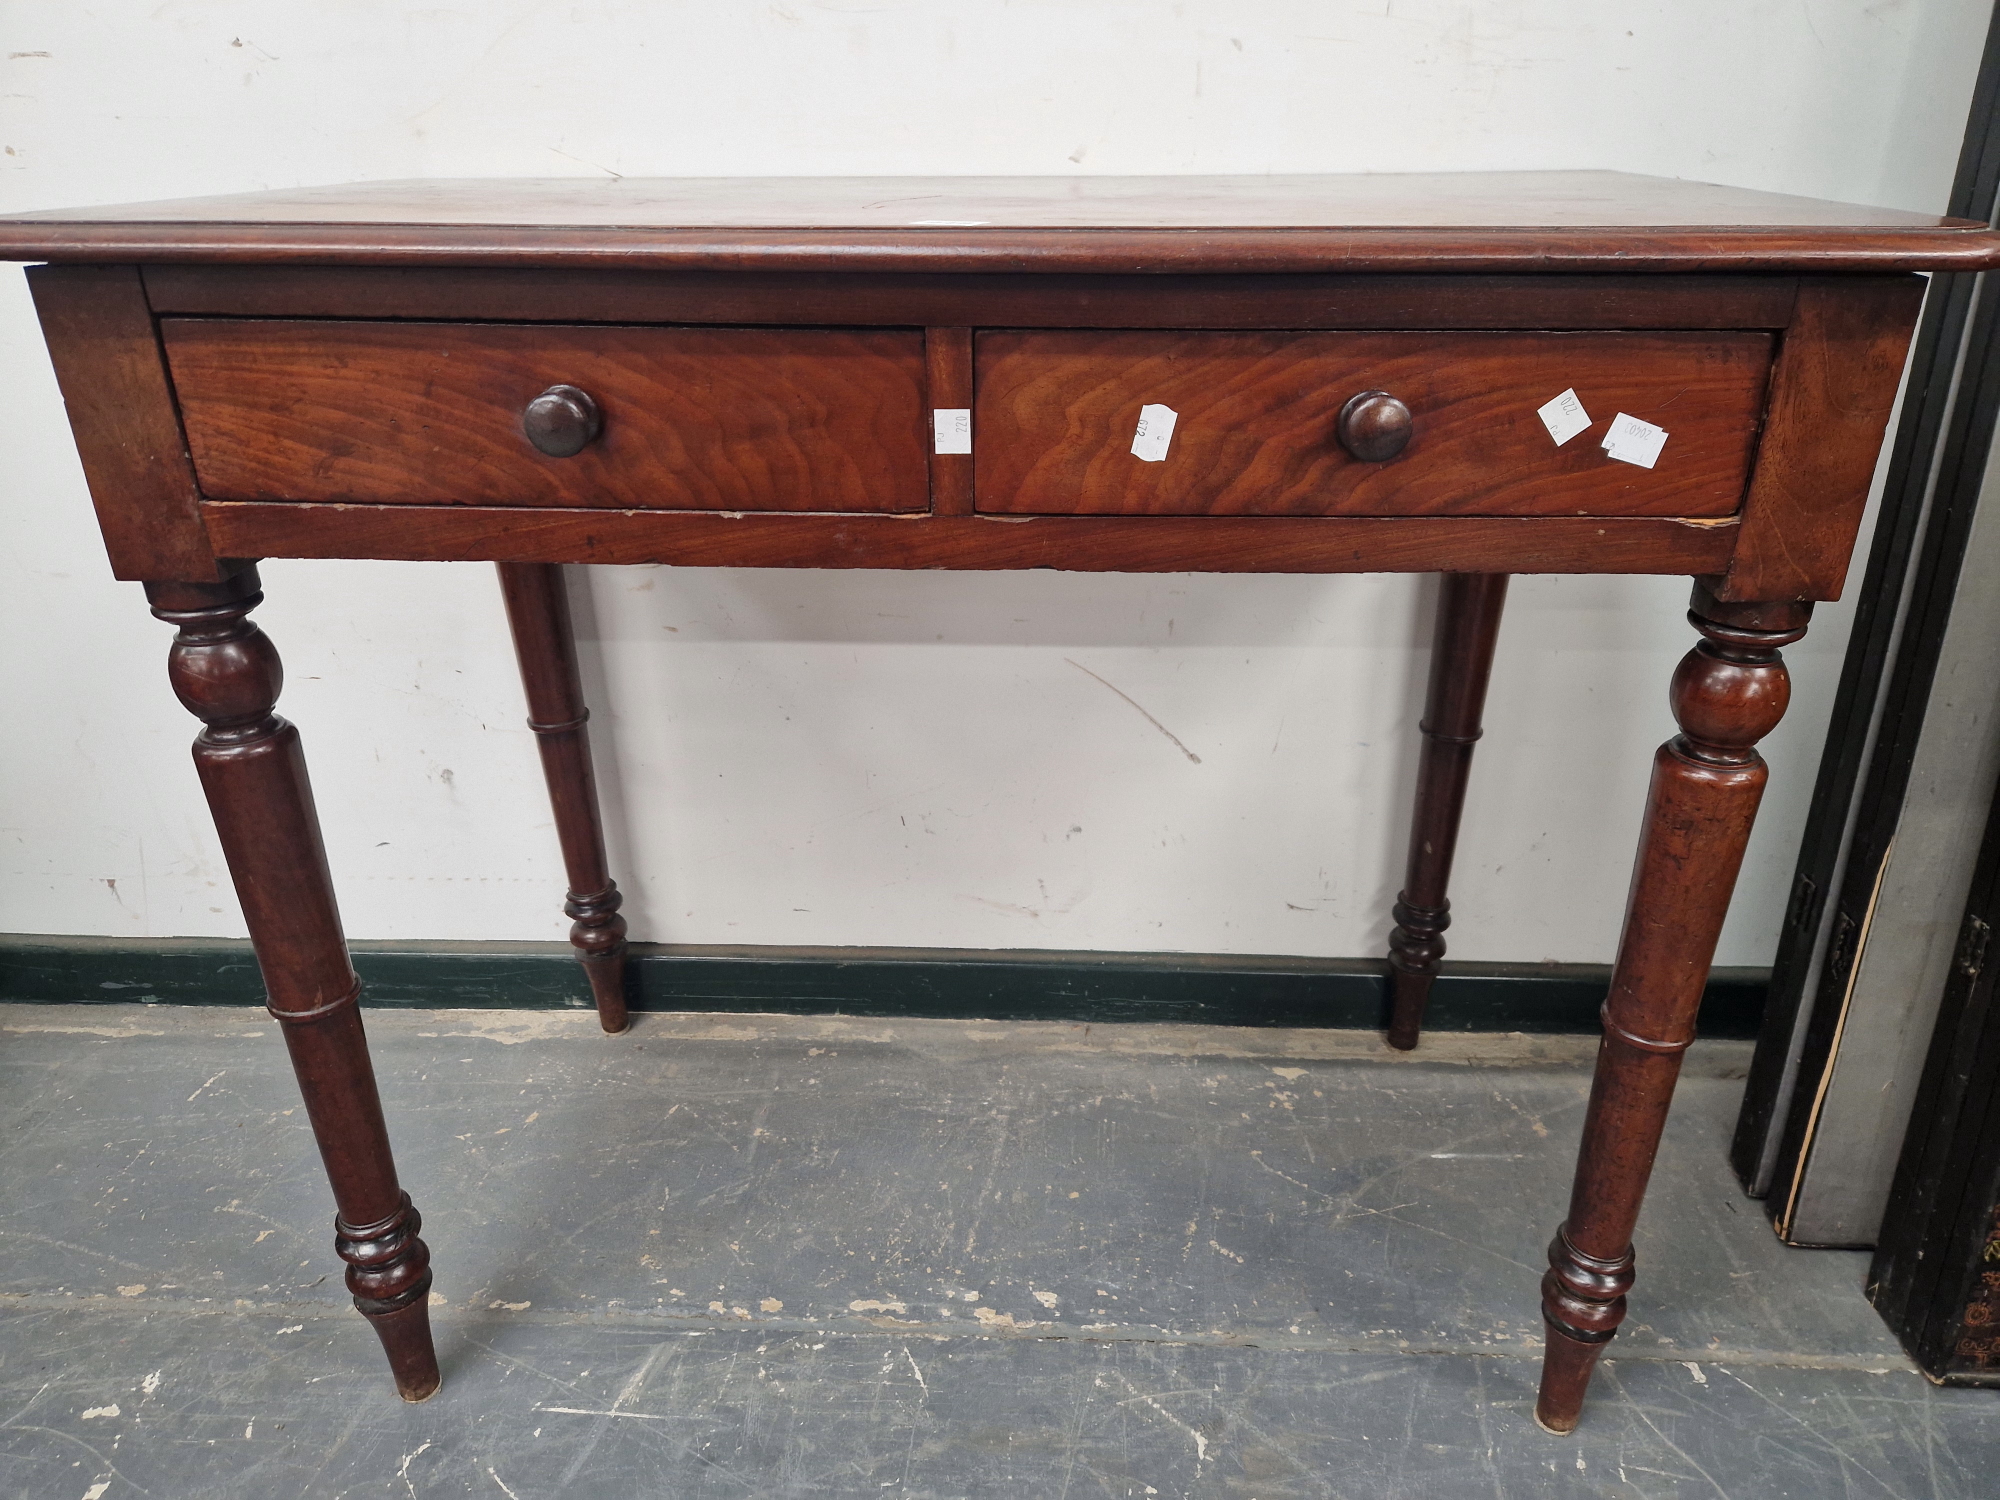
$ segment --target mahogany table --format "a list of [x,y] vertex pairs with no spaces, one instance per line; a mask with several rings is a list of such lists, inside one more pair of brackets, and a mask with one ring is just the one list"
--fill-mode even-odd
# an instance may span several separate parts
[[116,576],[143,582],[155,615],[175,625],[171,685],[203,725],[193,754],[334,1191],[337,1253],[407,1400],[439,1386],[427,1312],[431,1257],[395,1172],[297,731],[277,715],[279,657],[254,623],[260,557],[479,559],[497,562],[566,863],[572,931],[607,1032],[624,1028],[624,922],[604,854],[561,564],[1120,570],[1445,573],[1406,886],[1394,910],[1392,1042],[1413,1047],[1448,919],[1446,883],[1508,575],[1546,572],[1692,575],[1695,643],[1669,688],[1681,733],[1658,751],[1567,1221],[1556,1231],[1542,1292],[1548,1337],[1537,1419],[1567,1432],[1634,1280],[1631,1234],[1766,772],[1754,744],[1779,721],[1789,692],[1780,650],[1841,587],[1924,285],[1913,272],[2000,266],[2000,239],[1986,225],[1615,173],[1345,177],[403,182],[16,216],[0,221],[0,257],[45,262],[28,273]]

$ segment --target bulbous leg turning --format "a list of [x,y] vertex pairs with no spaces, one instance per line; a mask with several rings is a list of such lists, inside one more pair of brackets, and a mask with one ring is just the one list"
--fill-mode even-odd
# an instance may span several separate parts
[[431,1336],[428,1307],[432,1281],[428,1249],[418,1235],[422,1219],[403,1192],[396,1212],[378,1223],[356,1226],[336,1218],[336,1250],[348,1266],[346,1279],[356,1307],[371,1323],[386,1352],[400,1396],[408,1402],[423,1402],[439,1388],[440,1376]]
[[1542,1283],[1547,1345],[1536,1420],[1558,1434],[1575,1428],[1594,1364],[1624,1318],[1633,1275],[1632,1236],[1685,1050],[1692,1043],[1700,1000],[1767,774],[1754,745],[1780,722],[1790,689],[1779,648],[1804,635],[1811,605],[1722,603],[1698,582],[1689,619],[1703,638],[1677,667],[1669,697],[1682,732],[1658,751],[1616,967],[1602,1013],[1603,1031],[1567,1218],[1550,1247],[1550,1269]]
[[385,1345],[399,1393],[418,1401],[438,1389],[439,1375],[428,1322],[429,1251],[418,1236],[419,1219],[398,1181],[359,1010],[360,983],[349,963],[298,733],[273,711],[283,680],[276,650],[247,615],[262,599],[253,568],[221,584],[148,584],[154,614],[179,627],[168,664],[176,696],[205,724],[194,745],[194,757],[264,979],[270,1012],[279,1021],[336,1203],[336,1249],[349,1266],[348,1286]]
[[1586,1256],[1568,1242],[1565,1226],[1559,1228],[1548,1252],[1550,1267],[1542,1282],[1546,1337],[1544,1363],[1535,1418],[1544,1429],[1556,1434],[1570,1432],[1577,1423],[1584,1396],[1598,1358],[1626,1315],[1625,1293],[1634,1281],[1634,1262],[1630,1252],[1610,1261]]

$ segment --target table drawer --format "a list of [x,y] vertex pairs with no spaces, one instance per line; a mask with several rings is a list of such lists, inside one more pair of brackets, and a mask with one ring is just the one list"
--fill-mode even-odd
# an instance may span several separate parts
[[[210,499],[549,506],[726,511],[920,512],[928,505],[923,337],[915,330],[772,329],[171,319],[161,323],[168,359],[200,487]],[[570,456],[551,456],[531,444],[522,421],[529,403],[557,384],[586,392],[599,413],[598,434]]]
[[[980,334],[975,347],[975,506],[980,512],[1006,514],[1362,516],[1729,516],[1740,506],[1749,473],[1773,350],[1771,335],[1745,332],[1383,333],[996,331]],[[1337,418],[1350,397],[1384,390],[1407,406],[1414,420],[1406,446],[1394,458],[1370,463],[1350,456],[1336,435]],[[1666,429],[1668,437],[1652,469],[1610,458],[1599,443],[1621,411]],[[1164,460],[1147,462],[1131,451],[1142,406],[1156,404],[1178,414]],[[1592,422],[1559,447],[1536,410],[1572,388]]]

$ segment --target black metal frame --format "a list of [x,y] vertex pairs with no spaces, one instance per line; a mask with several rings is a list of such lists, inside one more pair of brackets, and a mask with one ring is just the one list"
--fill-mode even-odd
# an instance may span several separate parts
[[[2000,295],[1985,276],[1935,275],[1913,350],[1903,406],[1772,977],[1765,1017],[1732,1147],[1732,1163],[1751,1197],[1765,1197],[1775,1182],[1790,1182],[1811,1142],[1821,1079],[1830,1065],[1853,969],[1863,943],[1877,877],[1892,845],[2000,407]],[[2000,8],[1987,37],[1949,208],[1951,215],[1993,222],[2000,193]],[[1783,1235],[1788,1195],[1779,1195],[1772,1208]]]
[[1950,1384],[2000,1385],[2000,1288],[1988,1283],[2000,1250],[2000,1005],[1995,1005],[2000,966],[1990,938],[2000,919],[2000,799],[1988,819],[1951,970],[1868,1280],[1870,1299],[1927,1375]]

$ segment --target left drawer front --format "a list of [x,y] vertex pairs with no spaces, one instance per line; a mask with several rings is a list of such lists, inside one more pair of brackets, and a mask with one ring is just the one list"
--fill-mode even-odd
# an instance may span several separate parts
[[[411,504],[466,504],[728,511],[918,512],[928,506],[921,332],[871,331],[169,319],[161,327],[200,487],[209,499]],[[577,453],[553,458],[531,445],[522,423],[528,403],[555,384],[587,391],[601,414],[601,432]]]

